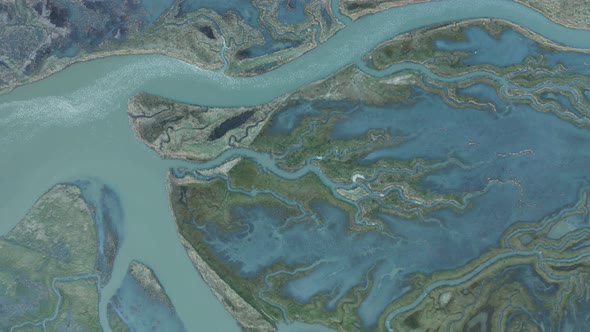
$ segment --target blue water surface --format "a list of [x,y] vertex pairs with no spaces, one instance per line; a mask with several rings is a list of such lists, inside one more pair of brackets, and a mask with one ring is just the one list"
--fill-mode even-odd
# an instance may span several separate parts
[[435,47],[441,50],[452,51],[459,50],[471,52],[471,55],[462,62],[465,65],[490,64],[496,66],[503,67],[521,63],[528,55],[536,55],[540,50],[538,44],[511,29],[506,29],[500,34],[499,39],[495,39],[480,27],[475,26],[471,26],[464,29],[465,40],[457,42],[444,39],[439,39],[435,40]]

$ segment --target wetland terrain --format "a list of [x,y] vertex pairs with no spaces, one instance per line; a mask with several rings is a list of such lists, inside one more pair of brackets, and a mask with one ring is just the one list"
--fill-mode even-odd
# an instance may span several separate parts
[[[16,31],[32,29],[46,41],[1,55],[0,120],[3,181],[0,232],[0,331],[234,331],[582,331],[588,326],[590,258],[590,176],[590,36],[583,21],[549,0],[516,2],[466,1],[265,1],[116,3],[63,1],[57,2],[0,2],[0,17]],[[117,28],[99,30],[105,20]],[[116,54],[124,56],[72,63]]]

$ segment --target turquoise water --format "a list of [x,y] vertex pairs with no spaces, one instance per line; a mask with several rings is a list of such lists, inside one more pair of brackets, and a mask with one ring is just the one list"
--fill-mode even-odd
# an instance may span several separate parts
[[[371,288],[358,311],[365,326],[373,326],[387,305],[407,291],[403,277],[416,272],[427,273],[462,266],[498,244],[502,233],[516,221],[536,222],[578,200],[578,189],[585,184],[590,155],[583,147],[590,145],[590,134],[586,128],[579,128],[549,113],[541,113],[524,104],[514,104],[509,112],[497,113],[466,108],[453,108],[445,104],[441,98],[414,88],[410,102],[378,107],[327,101],[315,104],[332,109],[338,104],[347,112],[339,112],[332,134],[336,138],[351,138],[364,134],[368,128],[385,129],[402,140],[392,147],[374,150],[358,160],[361,165],[381,159],[412,160],[420,157],[441,162],[440,170],[427,175],[422,182],[422,187],[433,193],[468,193],[460,204],[444,201],[417,205],[438,205],[438,210],[409,220],[382,213],[377,215],[394,234],[394,238],[372,232],[360,233],[347,231],[348,215],[334,207],[324,203],[313,204],[312,215],[323,223],[306,222],[288,223],[285,216],[277,213],[273,207],[256,206],[235,207],[231,212],[239,229],[226,233],[209,220],[201,220],[197,211],[194,218],[203,232],[203,240],[226,264],[235,266],[245,278],[256,276],[278,261],[290,268],[305,266],[315,269],[303,277],[294,276],[281,290],[299,303],[307,303],[314,295],[323,294],[327,298],[326,309],[335,309],[336,303],[354,287],[366,284],[369,273],[380,286]],[[304,102],[290,106],[275,116],[279,119],[270,128],[271,132],[290,131],[293,122],[283,120],[297,110],[302,114],[310,114],[310,103]],[[350,188],[350,184],[339,184],[323,176],[318,168],[309,162],[295,173],[298,177],[307,172],[317,173],[323,183],[334,192],[336,188]],[[469,93],[501,105],[495,90],[479,85]],[[267,170],[284,178],[296,178],[270,165],[264,156],[240,151],[241,155],[263,162]],[[297,204],[280,197],[281,192],[275,192],[280,200],[290,205]],[[230,191],[241,192],[245,191],[227,187]]]
[[116,194],[111,188],[93,179],[81,179],[72,183],[81,189],[83,199],[89,207],[92,212],[97,234],[97,247],[98,251],[96,265],[96,270],[100,275],[100,281],[101,285],[107,283],[111,275],[114,259],[116,256],[118,246],[124,239],[123,221],[124,217],[121,203]]
[[278,17],[280,21],[289,24],[295,24],[301,22],[305,20],[305,16],[304,7],[310,1],[302,0],[298,1],[286,0],[281,0],[278,9]]
[[506,30],[500,35],[498,41],[489,35],[481,27],[470,27],[465,30],[466,40],[461,42],[450,42],[446,40],[439,40],[435,41],[436,47],[442,50],[463,50],[470,51],[471,55],[467,60],[463,61],[463,65],[486,64],[502,67],[521,63],[527,55],[534,56],[539,51],[539,47],[531,40],[512,30]]
[[[20,220],[39,195],[58,182],[71,182],[86,178],[95,178],[112,188],[121,201],[123,234],[110,281],[101,292],[101,322],[106,328],[106,304],[122,283],[131,259],[138,259],[154,269],[174,304],[181,320],[189,331],[238,331],[237,325],[201,280],[179,243],[167,202],[164,181],[168,167],[184,164],[176,161],[163,161],[134,137],[128,126],[126,107],[127,98],[137,92],[144,91],[187,102],[222,106],[251,105],[265,102],[332,73],[348,63],[359,62],[362,55],[381,42],[399,33],[429,24],[456,19],[485,16],[508,19],[564,44],[590,48],[590,33],[558,26],[525,7],[510,2],[458,0],[408,6],[383,12],[351,23],[330,40],[303,56],[269,73],[251,78],[231,78],[218,73],[204,71],[179,61],[162,56],[133,56],[115,57],[78,64],[39,82],[18,88],[10,94],[0,97],[0,203],[0,233],[5,233]],[[537,253],[517,253],[513,255],[532,255]],[[403,64],[395,70],[411,67]]]
[[116,315],[118,315],[132,331],[159,331],[182,332],[186,331],[185,327],[176,314],[175,310],[148,292],[128,273],[123,280],[122,284],[115,296],[111,301],[112,307]]

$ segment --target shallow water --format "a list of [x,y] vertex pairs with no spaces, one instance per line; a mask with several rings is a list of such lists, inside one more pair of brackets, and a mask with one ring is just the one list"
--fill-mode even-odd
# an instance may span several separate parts
[[123,280],[121,286],[118,290],[115,296],[111,301],[115,312],[125,323],[132,331],[157,331],[182,332],[186,330],[173,309],[168,307],[167,304],[156,298],[142,287],[130,274],[127,274]]
[[480,27],[467,27],[465,31],[466,40],[459,42],[453,42],[443,39],[435,41],[436,47],[442,50],[461,50],[471,52],[471,56],[463,62],[464,65],[489,64],[500,67],[512,65],[521,63],[527,55],[536,55],[539,49],[536,43],[516,32],[512,30],[506,30],[499,36],[499,40],[496,40]]
[[[426,176],[421,185],[430,192],[467,194],[469,202],[459,206],[447,204],[423,217],[435,222],[425,223],[417,218],[409,220],[385,214],[378,215],[395,235],[393,239],[373,233],[350,233],[346,228],[349,216],[331,205],[321,203],[315,204],[313,214],[324,223],[301,222],[285,227],[285,217],[266,207],[236,207],[232,212],[235,220],[239,220],[241,227],[237,231],[225,233],[213,224],[205,224],[203,238],[225,263],[237,266],[244,277],[252,277],[278,261],[289,267],[315,266],[313,271],[302,277],[293,277],[281,291],[300,303],[306,303],[316,294],[328,294],[327,309],[334,309],[337,301],[353,287],[364,285],[370,272],[378,286],[371,289],[358,310],[365,326],[373,326],[380,314],[391,301],[407,291],[403,276],[418,272],[425,273],[460,267],[492,247],[496,247],[504,231],[515,222],[536,222],[549,214],[577,201],[579,189],[586,183],[585,177],[590,160],[590,154],[578,147],[590,145],[590,132],[585,128],[579,128],[549,113],[541,113],[525,105],[517,104],[503,114],[448,106],[437,96],[414,90],[411,103],[382,107],[358,106],[334,123],[333,136],[339,139],[360,136],[369,128],[382,128],[402,137],[402,141],[393,147],[376,150],[361,158],[360,163],[384,158],[410,160],[421,157],[443,162],[450,159],[461,160],[461,166],[449,165]],[[495,89],[484,89],[479,86],[473,92],[480,98],[500,103]],[[298,110],[302,114],[310,114],[310,104],[304,102],[299,109],[294,105],[276,115],[280,120]],[[344,185],[334,183],[319,175],[325,185],[333,190]],[[283,177],[291,178],[266,163],[265,168]],[[277,121],[275,125],[283,124],[288,129],[292,126],[290,121]],[[255,154],[250,156],[256,160],[263,159]],[[308,163],[306,170],[315,168]],[[277,132],[273,125],[269,130]]]
[[[157,155],[139,142],[128,128],[126,101],[130,95],[143,91],[179,100],[208,105],[231,106],[262,103],[330,74],[348,63],[356,62],[375,45],[399,33],[429,24],[456,19],[487,16],[512,20],[547,37],[572,46],[590,47],[590,33],[558,26],[527,8],[510,2],[458,0],[430,3],[397,8],[362,19],[350,25],[313,51],[269,73],[251,78],[230,78],[218,73],[207,72],[173,59],[160,56],[132,56],[114,57],[78,64],[39,82],[18,88],[10,94],[0,97],[0,184],[0,233],[5,233],[15,225],[39,196],[56,183],[75,181],[82,178],[93,177],[110,186],[120,199],[123,213],[123,236],[110,281],[101,292],[101,322],[106,327],[106,304],[123,282],[127,267],[132,259],[138,259],[155,270],[188,330],[238,331],[237,325],[205,285],[193,267],[178,240],[168,207],[164,181],[168,167],[182,164],[174,161],[161,161]],[[437,183],[441,190],[445,188],[445,183]],[[362,34],[366,38],[353,38]]]
[[112,258],[116,257],[118,245],[122,243],[124,239],[124,217],[121,203],[116,193],[109,187],[94,179],[81,179],[72,183],[80,188],[84,200],[92,212],[97,234],[97,247],[98,251],[96,263],[96,270],[101,275],[100,284],[102,285],[108,282],[112,271],[113,262]]
[[278,17],[281,22],[288,24],[294,24],[299,23],[305,20],[305,16],[304,7],[309,1],[301,0],[302,1],[282,0],[278,7]]

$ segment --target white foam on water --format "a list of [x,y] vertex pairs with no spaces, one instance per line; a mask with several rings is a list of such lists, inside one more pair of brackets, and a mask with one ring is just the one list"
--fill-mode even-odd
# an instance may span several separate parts
[[214,76],[215,74],[178,60],[162,56],[150,57],[141,57],[137,62],[124,66],[119,70],[109,72],[104,76],[94,81],[91,85],[79,88],[68,95],[40,97],[22,101],[16,101],[0,104],[0,127],[4,133],[11,133],[10,137],[5,135],[0,140],[7,141],[29,139],[41,129],[51,126],[76,126],[105,117],[109,112],[118,111],[119,107],[115,102],[123,95],[130,95],[139,90],[146,80],[150,80],[188,74]]

